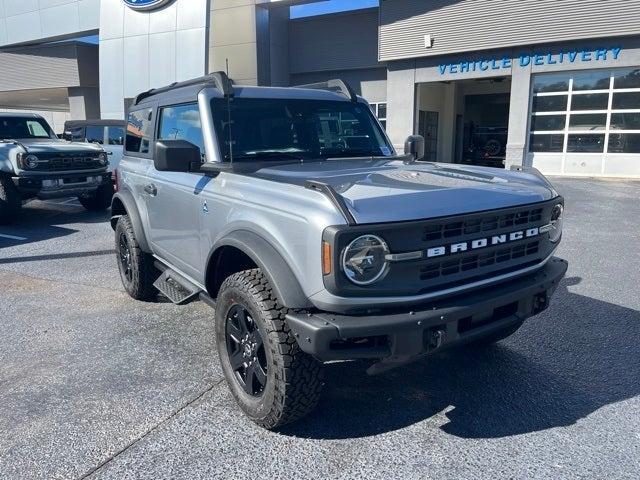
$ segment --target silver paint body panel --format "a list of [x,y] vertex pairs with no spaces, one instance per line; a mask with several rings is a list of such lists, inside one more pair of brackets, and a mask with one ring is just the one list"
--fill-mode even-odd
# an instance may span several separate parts
[[[324,194],[304,187],[305,180],[310,179],[329,183],[343,197],[358,224],[379,223],[424,219],[508,207],[545,201],[557,196],[551,185],[539,174],[445,164],[410,162],[405,158],[397,157],[348,159],[269,166],[249,174],[223,172],[213,177],[198,173],[159,172],[154,167],[151,156],[131,156],[126,153],[119,166],[120,189],[127,189],[133,194],[154,255],[201,286],[206,284],[205,274],[208,258],[216,244],[234,231],[249,230],[271,244],[289,266],[306,295],[318,308],[325,309],[332,305],[385,305],[402,304],[424,298],[403,297],[339,298],[325,290],[321,268],[321,239],[326,226],[346,224],[345,218]],[[198,102],[208,162],[219,162],[220,155],[210,113],[210,98],[222,96],[216,89],[207,88],[196,91],[186,88],[147,99],[135,108],[153,108],[187,102]],[[350,101],[336,93],[315,90],[249,87],[236,87],[235,96],[251,98],[295,98]],[[153,196],[144,191],[152,183],[158,193]],[[425,295],[424,299],[438,297],[438,293]]]

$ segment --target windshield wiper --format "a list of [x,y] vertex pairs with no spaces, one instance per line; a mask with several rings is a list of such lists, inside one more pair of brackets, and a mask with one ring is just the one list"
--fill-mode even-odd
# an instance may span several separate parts
[[[301,153],[303,152],[259,152],[254,154],[234,154],[233,159],[248,159],[257,160],[261,159],[274,158],[291,159],[299,161],[304,161],[305,157]],[[228,155],[227,158],[228,161]]]
[[332,153],[328,154],[324,154],[323,157],[328,159],[335,158],[353,158],[360,157],[364,158],[375,157],[386,157],[379,152],[369,151],[343,151],[341,152]]

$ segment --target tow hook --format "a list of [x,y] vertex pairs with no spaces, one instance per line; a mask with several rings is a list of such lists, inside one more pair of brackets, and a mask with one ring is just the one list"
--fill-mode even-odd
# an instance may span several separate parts
[[436,330],[432,330],[430,333],[429,341],[428,345],[430,350],[434,350],[440,347],[444,341],[446,333],[443,329],[438,329]]

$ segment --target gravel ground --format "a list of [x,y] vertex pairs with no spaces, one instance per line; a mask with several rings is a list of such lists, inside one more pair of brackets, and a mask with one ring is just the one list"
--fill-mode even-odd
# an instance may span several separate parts
[[91,479],[332,478],[638,478],[640,474],[640,234],[640,182],[556,178],[555,183],[567,201],[565,235],[559,254],[571,262],[568,273],[547,312],[528,321],[516,335],[485,351],[448,352],[371,379],[364,374],[365,365],[355,362],[328,365],[326,389],[318,408],[309,418],[278,433],[263,431],[241,416],[225,386],[215,352],[211,309],[199,303],[179,307],[166,303],[135,303],[122,292],[112,249],[113,236],[104,214],[86,213],[75,201],[30,203],[20,224],[0,230],[0,479]]

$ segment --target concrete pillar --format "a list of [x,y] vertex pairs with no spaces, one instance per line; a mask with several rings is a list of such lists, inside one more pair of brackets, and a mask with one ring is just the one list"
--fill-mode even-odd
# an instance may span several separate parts
[[70,87],[68,91],[70,110],[70,118],[74,120],[87,120],[100,119],[100,100],[99,89],[96,87]]
[[387,84],[387,132],[392,142],[398,153],[402,153],[407,136],[413,134],[415,130],[416,106],[415,63],[411,61],[392,62],[388,67]]
[[210,13],[209,62],[209,72],[226,70],[226,60],[229,59],[229,74],[238,84],[255,85],[288,85],[289,68],[288,61],[288,34],[289,6],[279,7],[258,4],[263,3],[257,0],[224,0],[226,1],[212,1]]
[[[527,156],[525,150],[527,142],[528,130],[529,111],[531,76],[530,66],[523,68],[512,68],[512,75],[509,114],[508,134],[506,150],[505,168],[508,169],[513,165],[525,165]],[[517,60],[514,58],[513,63],[515,64]]]

